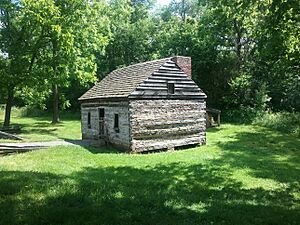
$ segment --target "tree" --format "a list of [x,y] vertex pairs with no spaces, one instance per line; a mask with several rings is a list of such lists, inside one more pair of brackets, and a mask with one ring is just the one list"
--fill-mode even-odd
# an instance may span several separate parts
[[22,2],[7,0],[0,1],[0,49],[2,53],[1,58],[1,79],[3,87],[6,91],[6,104],[4,124],[5,128],[10,126],[11,111],[13,104],[14,94],[17,89],[27,85],[33,84],[38,78],[30,75],[39,50],[42,46],[42,40],[44,39],[45,35],[44,31],[29,14],[25,6]]
[[259,40],[256,52],[258,59],[256,62],[256,67],[255,74],[258,78],[266,83],[268,88],[271,99],[271,107],[275,110],[290,110],[288,111],[300,110],[300,67],[300,35],[299,31],[300,21],[299,13],[300,9],[300,2],[295,0],[284,1],[280,0],[274,0],[263,6],[264,16],[260,23],[261,28],[258,33],[257,36]]
[[27,0],[26,3],[31,11],[35,12],[36,18],[43,18],[39,21],[39,25],[45,30],[48,35],[48,40],[47,44],[41,51],[34,67],[35,73],[39,73],[44,75],[44,87],[52,89],[53,107],[53,115],[52,122],[55,123],[59,122],[59,88],[69,85],[71,79],[74,77],[84,84],[96,81],[96,65],[95,54],[98,52],[103,52],[109,38],[108,21],[103,15],[106,6],[104,1],[66,0],[55,0],[57,1],[45,0],[36,2]]
[[152,6],[152,2],[145,0],[116,0],[110,2],[109,8],[107,15],[110,19],[110,28],[112,35],[104,55],[98,55],[98,62],[99,72],[99,76],[102,77],[110,72],[120,66],[130,65],[130,64],[148,60],[152,58],[152,39],[154,27],[154,24],[150,17],[149,10]]

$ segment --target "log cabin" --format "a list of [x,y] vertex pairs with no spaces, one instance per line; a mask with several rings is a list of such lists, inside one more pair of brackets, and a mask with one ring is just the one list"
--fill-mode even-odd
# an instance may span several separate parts
[[98,83],[79,98],[81,105],[81,117],[82,139],[87,140],[100,145],[111,144],[117,148],[132,152],[140,152],[158,150],[172,150],[179,147],[201,144],[206,144],[206,95],[191,78],[191,57],[176,56],[167,58],[135,64],[122,68],[114,70]]

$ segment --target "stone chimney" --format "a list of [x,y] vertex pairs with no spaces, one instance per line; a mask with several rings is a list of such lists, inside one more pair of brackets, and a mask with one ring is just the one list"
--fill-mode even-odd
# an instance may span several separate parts
[[172,61],[176,63],[191,79],[192,77],[192,72],[191,57],[180,56],[176,56],[172,58]]

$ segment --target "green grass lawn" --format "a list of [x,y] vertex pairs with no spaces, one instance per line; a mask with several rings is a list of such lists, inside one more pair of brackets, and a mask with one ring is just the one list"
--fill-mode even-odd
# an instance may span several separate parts
[[[81,132],[79,118],[80,120],[80,115],[77,113],[71,114],[73,113],[65,113],[61,115],[61,123],[55,124],[51,124],[51,115],[42,116],[36,117],[24,117],[20,116],[20,112],[17,110],[13,110],[12,115],[11,122],[12,126],[20,126],[21,130],[20,134],[16,134],[23,138],[23,142],[45,141],[49,141],[67,139],[75,140],[76,139],[81,139]],[[3,125],[4,112],[0,110],[0,124]],[[0,142],[17,142],[15,141],[0,139]]]
[[[214,224],[299,224],[300,220],[300,140],[295,137],[256,126],[236,125],[227,125],[207,130],[207,145],[187,150],[149,154],[127,154],[104,148],[100,149],[79,147],[58,147],[16,155],[11,155],[0,158],[0,225],[29,224],[96,224],[135,225],[145,224],[154,225]],[[73,122],[75,126],[79,129],[79,121]],[[60,137],[67,134],[56,135]]]

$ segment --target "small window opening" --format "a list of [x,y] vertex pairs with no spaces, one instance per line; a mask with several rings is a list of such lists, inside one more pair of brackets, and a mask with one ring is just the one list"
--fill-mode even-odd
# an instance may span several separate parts
[[88,116],[87,121],[88,128],[91,128],[91,114],[92,113],[88,112]]
[[99,108],[98,110],[99,116],[99,120],[103,120],[104,118],[105,113],[104,108]]
[[117,133],[119,133],[119,115],[117,114],[115,114],[114,123],[114,128]]
[[175,92],[175,90],[174,83],[167,83],[168,94],[174,94]]

